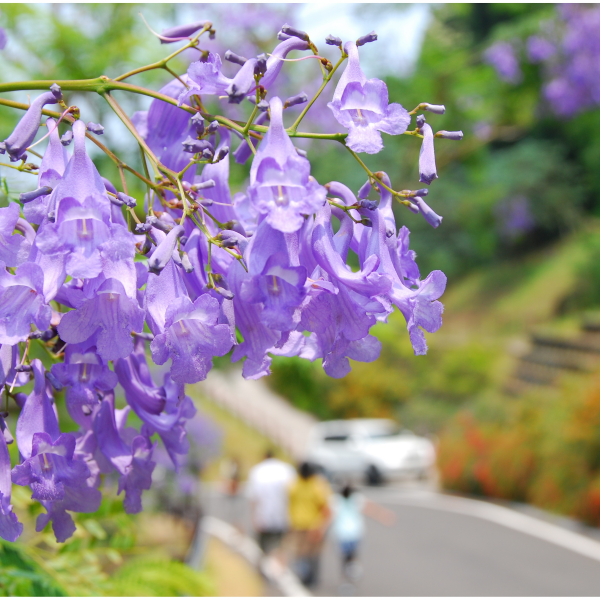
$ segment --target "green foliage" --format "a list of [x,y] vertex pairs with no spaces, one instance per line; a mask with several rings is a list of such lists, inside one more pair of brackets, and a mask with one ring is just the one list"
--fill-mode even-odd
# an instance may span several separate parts
[[16,544],[11,544],[0,539],[0,596],[67,596],[65,592],[52,577],[42,570],[42,568],[29,558],[24,550]]
[[182,563],[162,559],[150,558],[139,558],[131,561],[116,571],[112,576],[106,587],[106,595],[123,596],[211,596],[215,595],[214,589],[210,581],[204,573],[198,573]]

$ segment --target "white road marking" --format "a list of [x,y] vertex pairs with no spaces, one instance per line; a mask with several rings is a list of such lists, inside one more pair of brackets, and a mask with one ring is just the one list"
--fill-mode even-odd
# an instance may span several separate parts
[[400,505],[414,506],[449,512],[482,519],[556,545],[594,560],[600,561],[600,542],[594,540],[577,533],[518,512],[509,508],[477,500],[427,492],[412,492],[390,497],[378,496],[375,500],[382,503]]

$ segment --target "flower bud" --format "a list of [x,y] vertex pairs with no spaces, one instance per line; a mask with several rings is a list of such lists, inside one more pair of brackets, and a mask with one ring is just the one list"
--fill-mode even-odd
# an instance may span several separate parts
[[413,194],[416,196],[420,196],[423,197],[428,195],[429,191],[429,190],[424,188],[424,189],[415,190],[417,191]]
[[219,125],[218,121],[214,120],[214,121],[210,123],[207,129],[207,132],[210,134],[215,133],[218,129]]
[[40,338],[41,340],[45,342],[49,341],[58,335],[58,334],[57,330],[53,327],[51,327],[51,328],[43,332]]
[[23,158],[27,147],[31,145],[38,131],[41,121],[43,105],[57,103],[56,98],[52,92],[46,92],[37,97],[32,103],[11,134],[4,142],[6,150],[10,156],[13,162]]
[[60,139],[62,145],[65,147],[69,146],[73,140],[73,132],[69,129]]
[[213,156],[214,153],[212,149],[207,148],[202,151],[202,158],[205,160],[211,160]]
[[191,118],[191,123],[194,127],[196,131],[199,136],[203,135],[205,131],[205,122],[202,116],[198,113]]
[[459,141],[463,139],[463,131],[449,131],[441,130],[435,133],[435,137],[452,140]]
[[104,131],[104,127],[100,124],[92,123],[94,122],[88,122],[86,126],[87,131],[88,131],[95,134],[96,135],[103,135]]
[[372,211],[377,209],[379,204],[375,201],[366,199],[363,198],[358,201],[358,206],[361,208],[365,208]]
[[308,101],[308,97],[306,93],[303,92],[299,94],[291,97],[286,100],[283,106],[284,109],[304,103]]
[[445,106],[443,105],[435,105],[427,103],[423,103],[420,105],[422,109],[440,115],[445,113]]
[[161,38],[171,38],[166,40],[161,39],[161,44],[173,43],[178,38],[184,38],[192,35],[205,26],[206,21],[200,21],[184,25],[177,26],[163,30],[161,33]]
[[212,150],[212,146],[208,140],[201,140],[193,139],[190,135],[182,143],[183,151],[187,153],[195,154],[203,152],[203,150],[208,149]]
[[410,202],[409,202],[407,206],[408,209],[415,214],[419,214],[420,212],[419,208],[417,205]]
[[[173,228],[174,226],[173,224],[155,217],[153,218],[157,219],[153,222],[153,227],[163,232],[168,234]],[[148,216],[147,219],[149,218]]]
[[415,196],[414,201],[419,208],[421,213],[425,219],[432,227],[437,228],[441,223],[443,218],[435,213],[421,197]]
[[170,259],[174,257],[174,252],[178,237],[184,234],[184,228],[180,225],[176,225],[157,246],[148,261],[148,267],[150,272],[158,274],[166,267]]
[[269,103],[264,99],[263,99],[256,105],[258,110],[262,111],[263,112],[268,110],[269,108]]
[[62,390],[64,386],[63,385],[51,372],[52,371],[46,371],[45,374],[46,379],[48,380],[54,389],[58,392]]
[[214,179],[210,179],[203,182],[192,185],[190,190],[195,191],[212,188],[216,185]]
[[50,90],[56,99],[57,101],[61,101],[63,98],[63,96],[61,88],[58,84],[55,83],[50,86]]
[[18,200],[24,204],[33,200],[41,196],[49,195],[52,191],[52,188],[48,186],[44,186],[33,191],[25,193],[21,193]]
[[228,155],[229,151],[229,147],[227,146],[222,146],[218,151],[215,158],[214,162],[218,162],[223,159]]
[[123,206],[124,202],[118,198],[111,195],[109,195],[109,199],[111,203],[118,207]]
[[419,167],[420,181],[430,185],[434,179],[438,178],[435,158],[435,154],[433,133],[431,127],[425,123],[424,118],[420,128],[423,134],[423,141],[421,147],[419,158]]
[[144,255],[148,254],[152,248],[152,243],[149,237],[145,237],[140,252],[143,256]]
[[140,234],[144,234],[150,231],[151,228],[155,225],[158,220],[157,216],[148,215],[144,223],[140,223],[136,224],[135,229],[136,233]]
[[356,42],[356,46],[361,46],[367,43],[373,42],[377,40],[377,35],[374,30],[368,34],[359,38]]
[[138,205],[136,199],[123,193],[124,192],[120,192],[117,194],[117,198],[123,202],[126,206],[130,208],[134,208]]
[[230,229],[221,231],[217,238],[221,240],[222,247],[227,248],[232,248],[238,246],[242,252],[243,252],[248,243],[247,238],[239,233]]
[[287,24],[282,27],[281,32],[289,36],[296,37],[302,40],[307,42],[309,41],[309,37],[307,33],[298,29],[294,28]]
[[418,115],[416,121],[417,128],[421,129],[426,122],[425,116],[423,115]]
[[289,39],[293,36],[291,36],[286,34],[281,31],[277,33],[277,39],[281,41],[285,41]]
[[192,273],[194,269],[192,264],[187,253],[182,251],[181,256],[181,262],[184,269],[186,273]]
[[265,74],[267,69],[267,58],[266,54],[262,53],[262,54],[258,55],[256,64],[254,68],[254,76],[261,76]]
[[367,227],[372,227],[372,221],[369,217],[363,216],[361,219],[360,223]]
[[230,50],[227,50],[224,55],[224,59],[235,64],[242,66],[246,63],[248,59],[245,58],[234,53]]
[[336,46],[340,47],[341,46],[343,42],[342,42],[341,38],[329,34],[325,40],[326,44],[329,45]]

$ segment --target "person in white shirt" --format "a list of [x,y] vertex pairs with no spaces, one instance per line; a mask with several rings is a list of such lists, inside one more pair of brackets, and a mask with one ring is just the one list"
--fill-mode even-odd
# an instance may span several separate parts
[[267,451],[264,460],[250,470],[247,485],[247,492],[251,508],[252,525],[256,532],[258,544],[265,554],[271,554],[281,546],[282,540],[289,527],[288,514],[288,488],[290,484],[296,477],[295,469],[287,463],[275,458],[272,451]]

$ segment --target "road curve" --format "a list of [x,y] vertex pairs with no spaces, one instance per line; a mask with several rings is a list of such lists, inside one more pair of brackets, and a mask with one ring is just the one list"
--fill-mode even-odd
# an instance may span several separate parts
[[[390,509],[396,514],[397,522],[393,527],[387,528],[370,521],[361,553],[363,577],[353,591],[355,595],[386,596],[600,596],[600,543],[594,540],[508,509],[487,503],[432,493],[408,494],[382,489],[366,491],[367,496]],[[341,592],[339,559],[334,543],[329,540],[323,556],[321,584],[314,591],[315,595],[332,596]]]

